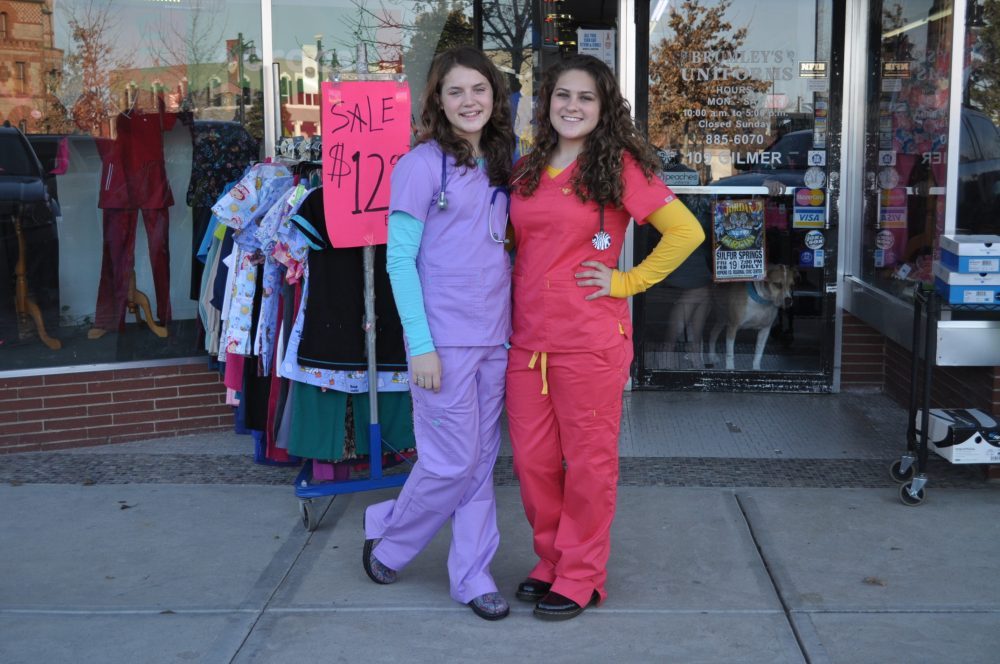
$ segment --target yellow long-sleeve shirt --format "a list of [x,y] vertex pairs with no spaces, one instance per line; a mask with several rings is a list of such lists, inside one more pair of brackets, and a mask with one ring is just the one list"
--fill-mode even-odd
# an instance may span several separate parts
[[[675,199],[650,214],[647,221],[661,233],[662,237],[653,250],[640,264],[625,272],[613,270],[611,278],[610,296],[618,298],[624,298],[643,292],[661,281],[683,263],[687,258],[706,238],[702,226],[683,203]],[[556,176],[562,171],[549,166],[546,171],[551,178]]]
[[705,234],[699,222],[682,202],[676,199],[651,213],[646,220],[663,235],[651,253],[638,265],[626,272],[616,270],[612,272],[610,293],[611,297],[624,298],[643,292],[662,280],[681,265],[687,258],[705,239]]

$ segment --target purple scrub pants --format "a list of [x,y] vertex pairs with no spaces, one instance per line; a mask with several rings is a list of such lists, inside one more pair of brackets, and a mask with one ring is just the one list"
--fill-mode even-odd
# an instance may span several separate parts
[[485,593],[498,591],[488,568],[499,543],[493,482],[493,469],[500,445],[500,415],[503,403],[507,350],[502,346],[484,347],[445,347],[437,349],[442,365],[442,389],[437,393],[411,385],[418,459],[398,498],[369,506],[366,513],[366,538],[382,538],[374,552],[377,559],[394,570],[401,570],[425,547],[448,519],[452,519],[452,539],[448,560],[451,596],[458,602],[466,603]]

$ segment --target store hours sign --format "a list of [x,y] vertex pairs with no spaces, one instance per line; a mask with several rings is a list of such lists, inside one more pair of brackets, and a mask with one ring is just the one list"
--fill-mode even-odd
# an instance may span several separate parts
[[713,163],[726,167],[763,168],[783,168],[782,154],[768,150],[776,117],[783,114],[788,101],[785,94],[775,92],[775,83],[790,81],[795,77],[795,51],[780,49],[761,50],[705,51],[687,51],[682,53],[679,76],[687,106],[680,111],[685,127],[686,143],[682,155],[682,162],[693,168]]
[[323,82],[321,115],[324,152],[322,163],[324,208],[328,233],[333,246],[338,248],[386,244],[387,238],[390,173],[400,157],[408,151],[410,135],[410,92],[407,84],[394,81]]

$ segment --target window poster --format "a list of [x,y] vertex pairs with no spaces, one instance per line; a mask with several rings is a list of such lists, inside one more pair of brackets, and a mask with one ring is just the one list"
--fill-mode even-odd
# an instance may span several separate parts
[[715,281],[750,281],[763,279],[765,275],[765,243],[764,204],[763,200],[747,199],[719,201],[715,204],[713,214],[713,264]]
[[616,72],[616,31],[612,29],[600,29],[578,28],[577,34],[578,53],[590,55],[596,57],[609,66],[612,72]]

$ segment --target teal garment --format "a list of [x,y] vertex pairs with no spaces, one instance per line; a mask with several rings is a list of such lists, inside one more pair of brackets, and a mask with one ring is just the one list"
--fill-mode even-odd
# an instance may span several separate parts
[[423,222],[409,214],[401,211],[395,211],[390,214],[388,227],[387,266],[394,298],[407,341],[410,356],[431,352],[435,350],[425,311],[422,288],[416,265],[416,260],[420,247],[424,226]]
[[[369,402],[367,394],[349,394],[296,382],[294,387],[288,452],[298,457],[334,461],[344,460],[345,423],[348,399],[353,399],[354,429],[357,455],[369,455]],[[415,448],[411,398],[408,392],[387,393],[378,394],[380,425],[384,452]]]

